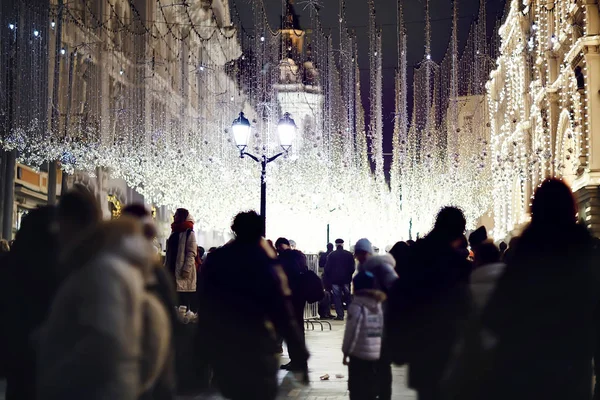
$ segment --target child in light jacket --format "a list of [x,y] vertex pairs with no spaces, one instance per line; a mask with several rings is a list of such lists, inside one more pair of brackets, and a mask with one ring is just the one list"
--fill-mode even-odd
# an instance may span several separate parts
[[385,295],[382,291],[376,290],[376,280],[373,274],[367,271],[361,271],[355,277],[353,281],[355,292],[355,297],[348,309],[348,317],[344,337],[342,349],[344,355],[343,364],[348,365],[350,400],[375,400],[377,395],[376,387],[378,382],[377,367],[380,356],[384,320],[381,302],[385,301]]

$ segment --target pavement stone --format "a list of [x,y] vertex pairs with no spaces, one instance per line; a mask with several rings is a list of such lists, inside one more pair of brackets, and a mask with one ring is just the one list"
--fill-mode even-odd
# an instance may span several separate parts
[[[315,330],[306,330],[306,341],[311,354],[309,362],[309,370],[310,386],[304,386],[297,382],[293,373],[286,371],[279,371],[280,391],[278,400],[345,400],[349,398],[347,388],[347,367],[342,364],[343,356],[341,350],[344,328],[344,322],[331,321],[332,328],[330,331],[327,326],[321,332],[319,324],[315,324]],[[416,393],[405,387],[405,368],[393,367],[393,400],[416,400]],[[214,394],[210,395],[188,396],[180,396],[176,400],[224,400],[221,396]],[[4,381],[0,380],[0,400],[4,400]],[[320,377],[326,374],[330,376],[329,380],[321,381]],[[281,360],[283,365],[289,361],[284,355]],[[341,379],[335,376],[342,375]]]
[[[309,328],[306,332],[306,342],[311,354],[309,362],[309,372],[310,386],[304,386],[297,382],[293,373],[286,371],[279,371],[280,391],[278,400],[345,400],[349,398],[347,387],[347,367],[342,364],[343,355],[341,349],[344,331],[344,322],[331,321],[332,330],[326,324],[322,332],[319,324],[315,324],[315,330]],[[416,400],[416,393],[405,386],[406,372],[404,367],[393,367],[393,400]],[[178,400],[224,400],[218,395],[202,395],[191,397],[178,397]],[[282,364],[287,363],[288,359],[285,352],[281,360]],[[321,376],[326,374],[330,376],[329,380],[320,380]]]

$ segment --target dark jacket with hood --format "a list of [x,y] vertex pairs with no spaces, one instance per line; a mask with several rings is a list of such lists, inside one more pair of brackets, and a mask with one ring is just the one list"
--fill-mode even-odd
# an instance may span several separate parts
[[593,256],[591,236],[585,228],[574,224],[569,226],[536,226],[532,224],[526,230],[519,241],[519,245],[504,274],[500,279],[482,317],[483,327],[496,339],[495,360],[488,382],[483,388],[488,399],[526,398],[583,400],[590,398],[591,378],[592,374],[591,363],[596,343],[598,301],[600,292],[597,275],[593,270],[596,263]]
[[198,288],[200,304],[198,321],[210,328],[198,330],[198,352],[214,368],[215,377],[225,397],[238,397],[249,390],[248,385],[262,384],[262,391],[267,386],[273,390],[277,388],[277,373],[279,366],[276,354],[278,350],[278,333],[287,342],[290,352],[299,361],[308,359],[308,353],[301,338],[301,333],[294,317],[291,301],[291,295],[286,276],[278,262],[274,250],[264,241],[252,243],[235,240],[210,254],[203,266]]
[[352,253],[343,249],[339,248],[329,254],[325,268],[324,275],[324,281],[327,286],[334,285],[348,285],[352,282],[352,277],[355,271],[355,262]]
[[[302,285],[303,281],[303,274],[308,270],[306,256],[298,250],[288,249],[283,251],[279,255],[279,261],[288,279],[288,283],[292,293],[292,300],[295,316],[298,321],[303,321],[303,316],[306,299]],[[302,326],[303,322],[299,322]]]
[[450,241],[434,230],[426,237],[418,241],[411,247],[408,264],[404,275],[400,276],[392,288],[388,301],[386,324],[387,335],[390,339],[390,349],[394,362],[403,364],[407,363],[409,367],[408,385],[414,389],[427,388],[440,382],[453,347],[467,320],[470,307],[470,298],[468,286],[470,263],[457,251],[450,246]]

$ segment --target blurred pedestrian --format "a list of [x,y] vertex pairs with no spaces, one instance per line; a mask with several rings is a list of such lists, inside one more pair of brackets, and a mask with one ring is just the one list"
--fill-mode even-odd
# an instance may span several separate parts
[[502,241],[499,245],[500,256],[500,260],[503,260],[505,254],[508,248],[508,246],[506,242]]
[[333,252],[334,247],[332,243],[328,243],[326,248],[327,248],[326,252],[322,252],[319,256],[319,272],[323,274],[325,266],[326,265],[328,256]]
[[[285,238],[281,237],[276,240],[275,245],[277,249],[279,257],[279,261],[287,277],[289,286],[292,292],[291,297],[297,324],[300,328],[304,341],[304,309],[306,303],[303,285],[303,274],[308,270],[307,265],[306,256],[301,252],[291,248],[290,242]],[[296,365],[299,361],[295,361],[291,353],[290,355],[290,363],[281,366],[281,369],[288,370],[301,370],[305,367],[301,365]],[[301,363],[306,360],[300,360]]]
[[[163,306],[163,310],[168,316],[170,322],[169,326],[169,330],[164,332],[171,332],[171,342],[164,368],[160,373],[154,385],[145,392],[140,398],[140,400],[162,399],[166,400],[175,398],[176,388],[175,357],[175,340],[177,331],[181,325],[175,308],[177,307],[177,296],[173,282],[168,272],[160,262],[160,255],[154,255],[152,265],[151,272],[147,277],[146,287],[150,292],[155,294],[160,300]],[[122,216],[131,217],[138,220],[142,224],[144,236],[152,246],[157,234],[156,226],[150,210],[144,204],[134,203],[123,208],[122,212]],[[162,329],[156,329],[157,333]]]
[[200,246],[197,247],[197,252],[195,260],[196,268],[198,274],[199,274],[204,260],[205,251],[204,247]]
[[373,273],[376,279],[377,288],[387,293],[398,278],[398,276],[395,270],[395,260],[390,254],[376,255],[375,251],[371,243],[368,239],[365,238],[358,240],[354,247],[354,255],[358,262],[358,271],[368,271]]
[[474,303],[478,311],[483,310],[495,288],[496,283],[503,273],[505,269],[506,265],[500,261],[500,251],[491,240],[487,240],[477,246],[477,250],[474,261],[474,269],[471,275],[470,283],[470,287]]
[[[75,184],[65,195],[61,196],[57,209],[59,237],[60,242],[61,252],[67,253],[71,251],[72,247],[77,246],[82,234],[88,230],[93,229],[102,219],[102,211],[95,197],[91,191],[82,185]],[[65,275],[63,278],[68,275],[69,271],[63,271]],[[61,263],[63,266],[67,263]]]
[[178,303],[187,307],[187,309],[195,312],[195,302],[197,277],[195,261],[197,249],[196,237],[194,231],[194,221],[188,210],[180,208],[175,211],[174,220],[171,226],[172,232],[167,241],[167,245],[165,261],[165,266],[171,274],[174,280],[177,293],[179,297]]
[[390,249],[389,254],[394,258],[396,267],[395,268],[398,275],[402,275],[403,269],[407,267],[409,251],[409,245],[405,242],[398,242]]
[[[358,262],[358,273],[365,272],[373,273],[375,289],[381,291],[387,295],[392,288],[398,278],[395,268],[395,260],[389,253],[381,256],[374,255],[374,250],[371,243],[368,239],[364,238],[357,241],[354,247],[355,256]],[[376,364],[378,373],[378,383],[376,386],[376,394],[380,400],[390,400],[392,395],[392,381],[391,358],[389,351],[388,339],[384,333],[382,339],[381,355]],[[383,303],[383,309],[386,310],[386,304]],[[380,301],[384,303],[384,298]],[[356,286],[354,289],[356,294]]]
[[59,272],[57,266],[59,249],[55,207],[45,206],[31,211],[24,217],[6,264],[2,266],[2,276],[0,280],[0,316],[2,323],[0,343],[3,368],[6,374],[7,383],[5,396],[7,400],[21,400],[36,399],[35,392],[38,377],[36,370],[37,345],[36,334],[49,312],[49,306],[55,296],[60,280]]
[[343,364],[348,366],[348,387],[351,400],[374,400],[378,398],[380,379],[379,362],[382,344],[384,317],[381,303],[385,300],[385,293],[377,289],[378,284],[373,273],[366,271],[360,271],[354,278],[353,282],[355,294],[354,302],[348,307],[348,317],[345,330],[342,348],[343,354]]
[[350,286],[355,269],[355,263],[353,255],[348,251],[344,250],[344,241],[340,239],[335,240],[336,249],[328,256],[323,278],[327,290],[332,290],[336,313],[336,320],[340,321],[344,321],[344,309],[343,305],[345,301],[348,306],[351,302]]
[[[211,328],[198,330],[198,357],[205,357],[214,370],[214,378],[222,394],[227,398],[235,400],[274,400],[277,395],[279,362],[276,354],[278,346],[276,336],[280,335],[286,341],[292,358],[298,361],[298,365],[305,366],[308,355],[292,305],[291,292],[287,284],[287,280],[274,252],[262,237],[263,219],[255,211],[238,214],[233,221],[232,230],[236,236],[234,240],[212,253],[203,266],[199,287],[200,311],[199,319]],[[307,368],[300,371],[307,382]]]
[[442,398],[440,385],[443,374],[455,343],[462,332],[470,311],[470,299],[468,282],[471,266],[462,250],[466,241],[464,235],[466,220],[461,210],[454,207],[445,207],[438,213],[433,230],[426,236],[418,241],[411,247],[408,266],[393,287],[387,303],[386,336],[390,338],[390,354],[394,362],[401,364],[408,364],[408,385],[417,391],[419,400],[434,400]]
[[71,273],[61,286],[52,304],[49,316],[40,335],[40,351],[38,359],[39,381],[37,387],[37,399],[137,399],[154,385],[164,367],[169,352],[170,340],[168,317],[159,299],[146,290],[154,255],[150,242],[144,237],[141,224],[133,219],[122,217],[117,220],[102,223],[82,236],[77,247],[73,248],[66,258]]
[[595,271],[597,261],[594,256],[592,237],[585,227],[576,223],[576,204],[571,190],[562,180],[546,179],[536,191],[531,208],[531,222],[521,236],[512,256],[507,261],[507,267],[487,305],[482,318],[482,324],[492,343],[496,344],[489,374],[485,377],[480,394],[489,399],[529,398],[589,400],[592,381],[592,357],[597,346],[598,308],[600,289]]

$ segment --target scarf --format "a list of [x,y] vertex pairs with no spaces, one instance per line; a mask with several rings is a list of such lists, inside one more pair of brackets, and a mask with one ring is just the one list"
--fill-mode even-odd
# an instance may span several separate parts
[[193,230],[193,225],[195,224],[191,221],[187,220],[181,223],[175,223],[175,222],[171,224],[172,231],[173,233],[177,232],[178,233],[184,232],[188,230]]

